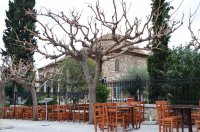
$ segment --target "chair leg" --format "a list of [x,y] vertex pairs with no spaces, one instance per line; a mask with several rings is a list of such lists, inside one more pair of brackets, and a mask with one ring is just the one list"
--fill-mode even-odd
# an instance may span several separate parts
[[173,132],[173,122],[171,122],[171,132]]
[[159,123],[159,132],[161,132],[161,125]]

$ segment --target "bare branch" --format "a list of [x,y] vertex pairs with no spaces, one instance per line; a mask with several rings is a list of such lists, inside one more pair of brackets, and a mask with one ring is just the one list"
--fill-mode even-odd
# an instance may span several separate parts
[[195,14],[196,16],[198,9],[199,11],[200,5],[200,1],[195,11],[193,12],[195,13],[190,13],[189,20],[188,28],[190,32],[192,40],[191,41],[187,46],[188,47],[192,47],[190,46],[195,47],[196,50],[200,49],[199,33],[200,28],[199,30],[198,28],[198,34],[196,35],[192,29],[192,24],[195,18]]

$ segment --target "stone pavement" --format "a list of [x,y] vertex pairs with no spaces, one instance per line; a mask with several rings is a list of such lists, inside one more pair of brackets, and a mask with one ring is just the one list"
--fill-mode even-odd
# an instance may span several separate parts
[[[10,119],[1,119],[0,122],[0,132],[94,132],[94,126],[86,123],[81,123],[63,122],[55,122],[37,121],[20,120]],[[141,128],[137,130],[132,130],[129,132],[158,132],[158,125],[141,125]],[[187,132],[187,130],[185,127],[185,132]],[[119,131],[117,132],[119,132],[123,131],[119,129]],[[194,128],[193,131],[195,130]]]

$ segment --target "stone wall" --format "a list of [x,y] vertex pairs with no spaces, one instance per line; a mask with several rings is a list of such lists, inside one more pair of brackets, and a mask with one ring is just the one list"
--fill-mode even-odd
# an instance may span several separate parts
[[[128,72],[129,69],[135,67],[143,67],[147,68],[147,59],[145,58],[140,57],[131,55],[122,55],[114,59],[112,59],[109,61],[104,62],[102,68],[102,77],[107,77],[107,79],[108,81],[117,80]],[[119,62],[119,71],[115,71],[115,63],[117,59]]]
[[145,112],[144,110],[145,117],[145,121],[157,121],[158,120],[156,108],[155,104],[145,104]]

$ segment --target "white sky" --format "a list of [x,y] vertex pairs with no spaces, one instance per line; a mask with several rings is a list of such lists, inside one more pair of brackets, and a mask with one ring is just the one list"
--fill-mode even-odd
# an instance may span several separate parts
[[[66,14],[69,13],[69,10],[74,8],[78,10],[79,11],[83,11],[82,20],[88,21],[87,20],[88,16],[91,16],[91,13],[86,3],[90,3],[94,5],[96,1],[97,0],[36,0],[36,9],[39,10],[42,8],[52,9],[50,10],[55,11],[64,11]],[[193,11],[197,8],[197,6],[200,1],[200,0],[184,0],[184,1],[179,10],[175,15],[175,19],[179,21],[181,17],[184,12],[184,23],[182,27],[178,29],[174,34],[173,32],[170,42],[170,48],[174,45],[187,44],[190,40],[190,35],[187,28],[188,24],[188,21],[190,10]],[[137,17],[145,21],[145,17],[150,14],[150,6],[151,0],[123,0],[128,3],[132,3],[131,7],[130,12],[132,18]],[[0,18],[1,16],[0,23],[0,38],[2,38],[3,34],[3,30],[5,30],[5,21],[4,21],[6,17],[5,11],[8,10],[8,1],[10,0],[0,0],[0,6],[1,4],[0,13]],[[108,15],[112,10],[112,5],[111,7],[112,0],[100,0],[100,3],[103,8]],[[38,68],[42,65],[46,65],[44,64],[48,62],[42,57],[37,54],[35,55],[36,65]],[[200,11],[199,9],[196,16],[194,21],[193,26],[194,31],[200,28]],[[181,2],[183,0],[169,0],[171,1],[171,5],[176,9]],[[0,39],[0,48],[2,48],[4,44],[3,43],[2,39]]]

